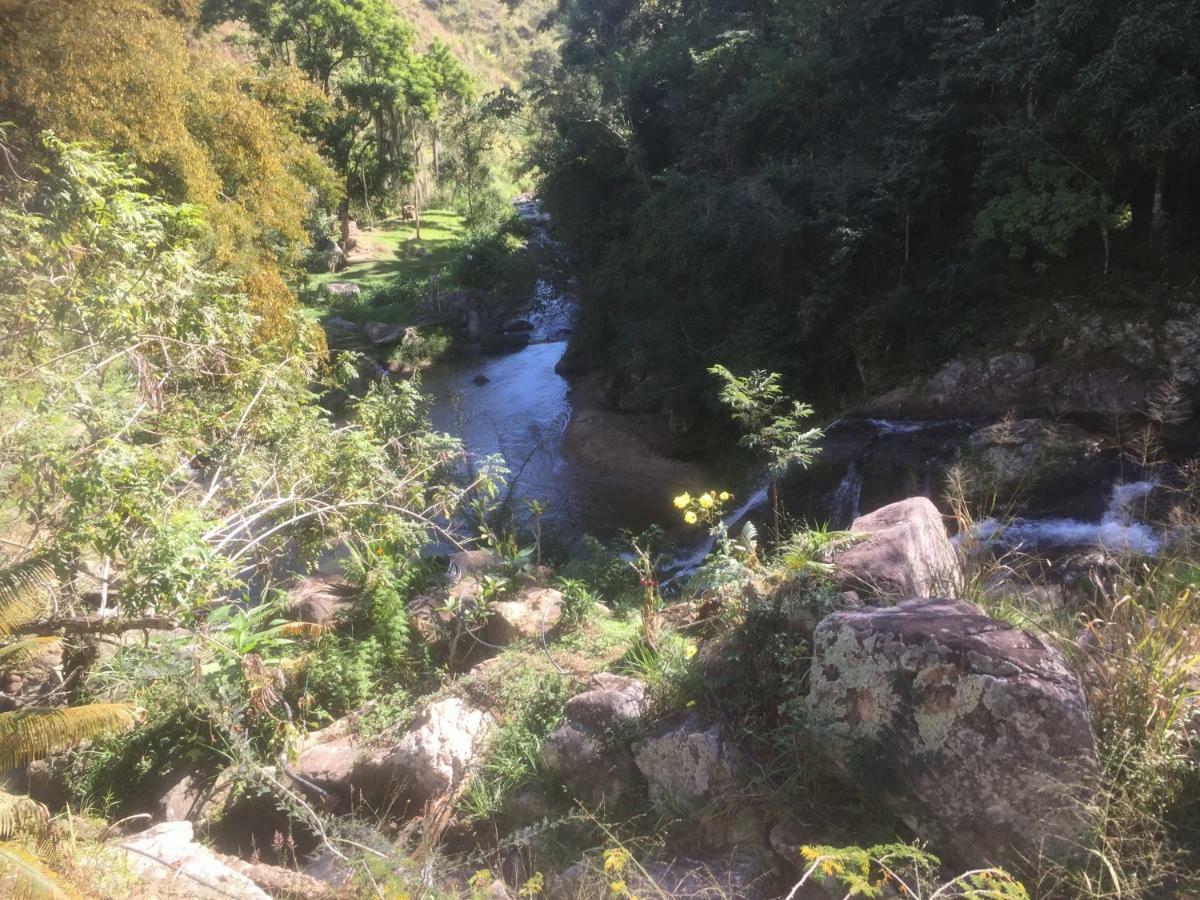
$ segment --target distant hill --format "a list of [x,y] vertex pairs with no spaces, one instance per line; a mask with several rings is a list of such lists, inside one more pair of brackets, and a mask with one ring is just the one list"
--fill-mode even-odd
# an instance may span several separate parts
[[557,52],[559,37],[557,29],[542,30],[539,26],[556,4],[554,0],[523,0],[512,10],[501,0],[394,0],[398,12],[413,24],[422,42],[440,40],[451,46],[460,60],[492,87],[519,86],[531,65],[535,66]]

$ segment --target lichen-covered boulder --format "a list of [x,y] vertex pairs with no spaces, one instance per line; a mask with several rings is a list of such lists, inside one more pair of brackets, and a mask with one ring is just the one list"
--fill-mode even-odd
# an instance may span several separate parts
[[633,746],[634,761],[649,785],[649,799],[661,815],[686,818],[694,827],[699,845],[715,848],[766,843],[765,821],[760,811],[736,800],[746,778],[747,757],[734,744],[721,726],[693,712],[669,721]]
[[664,811],[680,812],[682,808],[698,808],[713,797],[729,792],[733,786],[735,769],[721,726],[690,714],[680,721],[661,728],[634,747],[636,764],[648,781],[650,798],[655,805]]
[[1081,684],[1057,651],[1034,636],[989,617],[973,604],[953,600],[917,599],[891,607],[835,612],[815,630],[809,706],[810,727],[835,760],[945,857],[973,865],[988,862],[1013,865],[1043,853],[1059,859],[1072,853],[1088,827],[1087,802],[1092,799],[1098,762]]
[[844,588],[865,597],[884,599],[927,597],[946,593],[961,582],[961,568],[958,556],[949,538],[940,513],[926,497],[914,497],[884,507],[855,520],[851,527],[851,533],[861,538],[836,556],[835,563],[839,580]]
[[634,724],[647,709],[646,686],[640,681],[607,673],[592,676],[588,690],[570,699],[565,706],[563,723],[544,740],[540,752],[540,760],[549,771],[554,772],[574,796],[590,804],[612,806],[626,797],[631,786],[639,781],[626,740],[622,740],[621,730]]

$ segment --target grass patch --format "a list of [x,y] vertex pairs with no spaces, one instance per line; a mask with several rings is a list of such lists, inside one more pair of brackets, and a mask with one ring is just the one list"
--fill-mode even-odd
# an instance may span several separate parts
[[380,259],[352,264],[340,272],[310,276],[309,286],[314,292],[323,284],[331,282],[352,282],[364,289],[383,286],[402,280],[427,279],[432,272],[447,269],[456,260],[466,236],[466,227],[462,216],[450,210],[428,210],[421,218],[421,238],[417,240],[415,223],[388,220],[379,228],[363,232],[363,242],[380,248]]
[[[338,272],[310,276],[302,293],[307,311],[317,320],[334,315],[353,321],[407,322],[413,318],[428,295],[430,275],[437,271],[442,274],[442,291],[454,290],[452,271],[457,269],[467,235],[465,223],[460,214],[447,210],[429,210],[422,216],[421,237],[417,240],[415,223],[390,220],[381,227],[363,232],[363,242],[379,247],[379,259],[355,263]],[[330,298],[320,295],[320,286],[334,282],[348,282],[359,286],[363,293],[356,302],[331,304]]]

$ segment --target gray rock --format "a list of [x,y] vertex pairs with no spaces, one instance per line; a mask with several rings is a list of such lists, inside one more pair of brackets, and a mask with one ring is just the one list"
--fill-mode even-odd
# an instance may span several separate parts
[[554,631],[562,617],[565,598],[560,592],[551,588],[535,587],[522,591],[517,599],[509,601],[498,601],[491,604],[489,620],[485,629],[484,640],[496,646],[506,646],[517,641],[538,639],[543,633],[549,634]]
[[1014,412],[1025,416],[1043,414],[1110,414],[1114,412],[1141,413],[1151,393],[1148,380],[1130,368],[1105,367],[1037,366],[1032,355],[1027,353],[1006,353],[986,358],[952,360],[930,378],[919,378],[865,404],[860,411],[870,415],[952,417],[998,415]]
[[270,900],[269,895],[256,886],[251,879],[230,867],[211,851],[194,841],[192,825],[187,821],[163,823],[124,841],[121,845],[128,870],[146,885],[155,884],[155,896],[171,896],[244,900]]
[[633,747],[635,762],[649,784],[649,796],[655,806],[665,813],[684,813],[698,809],[715,798],[730,793],[735,785],[737,766],[734,761],[735,753],[728,744],[720,726],[695,715],[688,715],[680,721],[664,726]]
[[400,794],[421,801],[436,799],[460,786],[471,774],[482,755],[494,720],[490,715],[472,707],[455,696],[432,701],[408,728],[394,726],[371,738],[363,738],[354,726],[356,713],[308,736],[302,743],[290,773],[346,802],[353,799],[378,808]]
[[154,805],[154,816],[160,822],[188,821],[193,822],[199,821],[204,805],[209,801],[213,773],[199,770],[183,770],[167,776],[160,785]]
[[[459,698],[449,697],[432,702],[409,729],[395,749],[383,757],[382,766],[390,772],[391,781],[410,790],[418,799],[429,800],[441,797],[462,784],[469,776],[480,759],[494,721],[489,714],[469,706]],[[378,764],[371,762],[372,769]]]
[[573,697],[565,703],[564,714],[568,720],[593,731],[603,731],[636,721],[647,711],[646,684],[631,678],[605,673],[593,675],[590,681],[589,690]]
[[375,322],[368,322],[363,325],[363,330],[370,341],[377,346],[388,346],[401,343],[409,333],[409,327],[402,324]]
[[325,332],[328,348],[335,350],[355,350],[362,349],[366,343],[365,335],[358,325],[340,317],[333,317],[322,322],[322,327]]
[[863,538],[835,556],[834,562],[841,585],[865,598],[927,597],[957,590],[963,578],[957,553],[950,541],[940,513],[927,498],[915,497],[886,506],[854,521],[850,532]]
[[564,722],[544,740],[540,752],[540,760],[548,770],[555,773],[574,796],[594,805],[606,804],[611,806],[628,797],[632,786],[639,782],[631,753],[618,732],[621,727],[632,725],[646,710],[646,686],[639,681],[606,673],[594,675],[587,691],[570,699],[564,707]]
[[361,288],[356,284],[349,282],[329,282],[321,285],[319,292],[321,296],[338,299],[355,298],[361,296]]
[[808,705],[813,732],[839,763],[947,860],[967,864],[1018,865],[1023,856],[1062,858],[1074,853],[1089,826],[1085,805],[1092,799],[1099,765],[1080,683],[1058,652],[1031,635],[986,616],[978,607],[957,600],[908,600],[894,607],[835,612],[816,628]]

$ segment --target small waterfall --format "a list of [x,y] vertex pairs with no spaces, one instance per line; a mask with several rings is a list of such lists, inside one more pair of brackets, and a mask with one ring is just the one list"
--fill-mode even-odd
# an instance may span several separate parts
[[1136,520],[1133,506],[1147,497],[1159,485],[1153,480],[1114,484],[1106,509],[1098,523],[1089,523],[1067,518],[1020,519],[1004,522],[989,518],[977,523],[974,536],[981,541],[1015,549],[1042,548],[1097,547],[1108,551],[1154,556],[1161,548],[1163,536],[1152,527]]
[[831,525],[836,528],[848,527],[860,514],[860,501],[863,484],[862,470],[857,460],[851,462],[845,475],[831,495],[830,504]]

